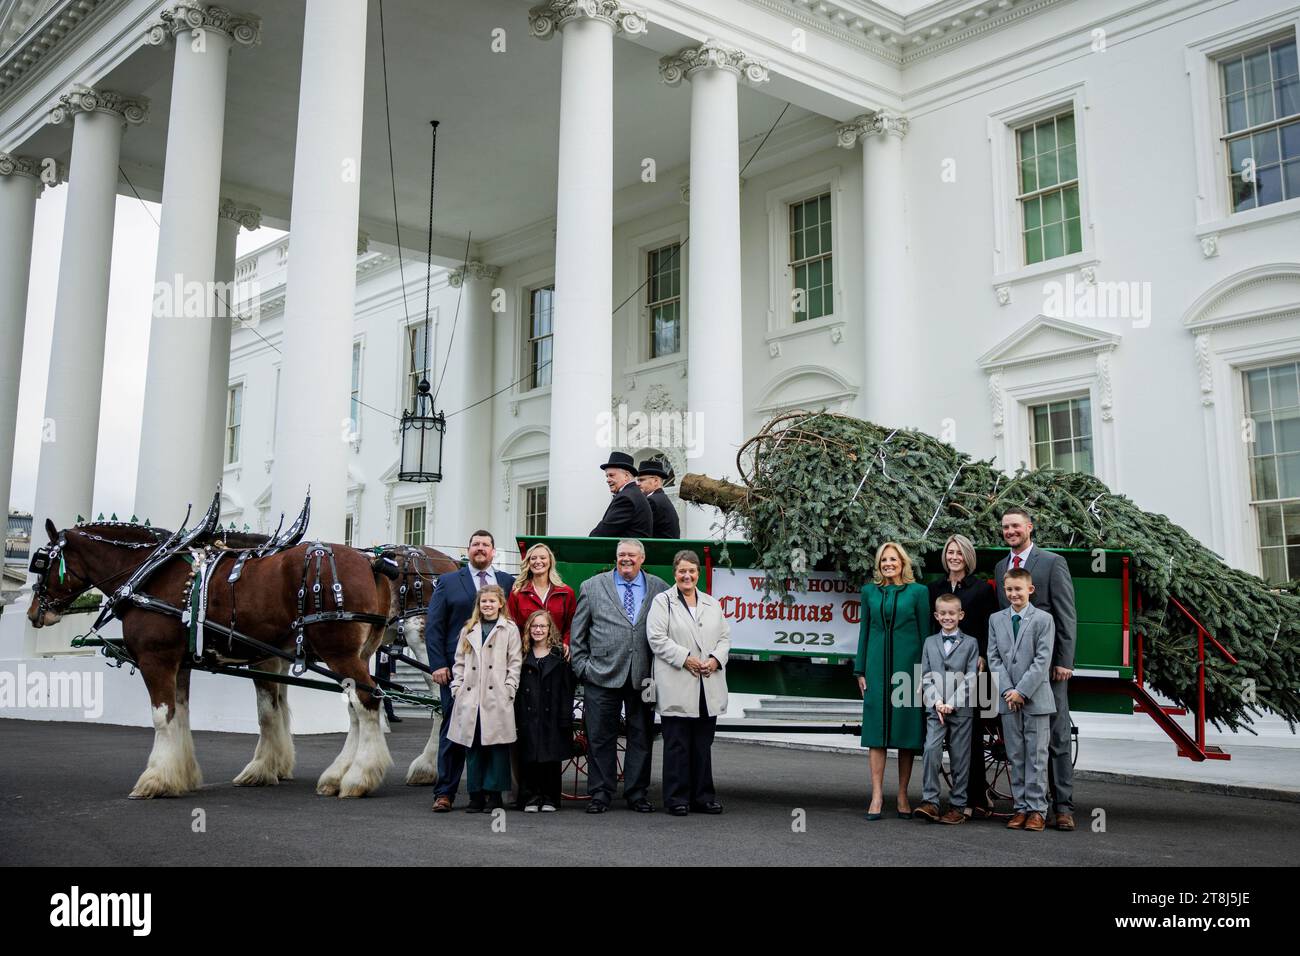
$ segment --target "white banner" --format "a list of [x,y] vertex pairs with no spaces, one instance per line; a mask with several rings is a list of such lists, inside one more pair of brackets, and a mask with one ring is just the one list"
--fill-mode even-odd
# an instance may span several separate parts
[[764,595],[764,572],[752,569],[731,569],[714,567],[711,593],[718,600],[731,628],[732,651],[807,655],[820,657],[856,655],[859,630],[860,591],[850,586],[842,575],[828,572],[810,572],[806,591],[791,590],[787,601],[775,593]]

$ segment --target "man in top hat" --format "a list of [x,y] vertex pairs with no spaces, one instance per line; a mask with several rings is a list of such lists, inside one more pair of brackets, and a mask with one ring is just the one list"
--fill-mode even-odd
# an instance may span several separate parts
[[678,516],[669,498],[663,490],[664,483],[670,476],[661,460],[648,459],[641,462],[637,474],[637,483],[649,503],[653,517],[653,537],[659,539],[680,539],[680,526]]
[[654,537],[653,513],[650,506],[636,481],[636,472],[631,455],[614,451],[602,466],[613,499],[600,522],[589,534],[593,537],[611,537],[641,539]]

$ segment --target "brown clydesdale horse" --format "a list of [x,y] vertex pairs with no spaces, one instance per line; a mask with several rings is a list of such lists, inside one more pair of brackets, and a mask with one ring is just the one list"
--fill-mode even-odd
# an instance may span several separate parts
[[[148,763],[129,796],[136,798],[179,795],[199,788],[202,776],[194,756],[188,709],[191,661],[187,629],[176,616],[125,602],[118,607],[125,647],[143,675],[151,700],[155,737]],[[385,632],[382,623],[338,620],[308,624],[304,644],[314,658],[355,685],[346,687],[351,724],[343,750],[317,781],[318,794],[358,798],[376,789],[392,762],[377,718],[379,701],[364,689],[373,683],[366,664]],[[47,519],[49,568],[39,576],[27,617],[35,628],[55,623],[76,597],[94,587],[109,595],[143,564],[160,542],[159,530],[116,521],[82,524],[61,532]],[[308,550],[319,546],[313,542],[247,561],[236,585],[226,581],[237,552],[208,549],[208,559],[217,558],[207,595],[207,622],[237,629],[254,639],[292,654],[295,644],[293,628]],[[294,759],[285,684],[257,680],[256,685],[259,737],[253,758],[233,782],[241,786],[269,785],[291,777]],[[333,609],[333,584],[341,585],[347,611],[386,616],[391,603],[390,582],[365,554],[346,546],[332,545],[336,579],[327,561],[319,577],[326,608]],[[177,608],[185,607],[194,569],[181,552],[162,564],[137,592]],[[284,673],[289,663],[209,630],[204,633],[204,659]]]
[[[424,634],[428,607],[439,575],[459,570],[459,562],[432,547],[388,544],[375,549],[380,556],[394,562],[396,577],[392,584],[386,640],[391,646],[405,643],[408,655],[428,666],[429,660]],[[437,782],[437,754],[439,743],[438,723],[434,723],[424,751],[411,763],[406,775],[406,784],[414,786],[432,785]],[[437,700],[441,692],[428,673],[421,672],[431,696]]]

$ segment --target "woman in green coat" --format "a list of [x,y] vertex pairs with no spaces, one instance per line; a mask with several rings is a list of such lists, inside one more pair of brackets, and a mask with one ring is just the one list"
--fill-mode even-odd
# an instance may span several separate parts
[[901,545],[893,541],[882,544],[876,553],[874,581],[861,589],[860,636],[854,672],[864,698],[862,744],[870,749],[871,796],[867,819],[881,819],[884,770],[888,747],[898,749],[898,777],[897,810],[899,817],[910,817],[911,811],[907,792],[915,753],[923,749],[925,737],[925,718],[917,683],[924,639],[931,630],[929,591],[915,580],[910,559]]

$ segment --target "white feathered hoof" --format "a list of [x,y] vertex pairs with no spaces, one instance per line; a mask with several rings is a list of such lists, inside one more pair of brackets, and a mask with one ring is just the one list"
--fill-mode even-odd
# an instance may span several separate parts
[[245,787],[268,786],[277,785],[282,779],[273,767],[264,762],[253,760],[232,780],[235,786]]
[[318,780],[316,787],[316,793],[321,796],[326,796],[333,797],[339,794],[341,779],[337,776],[332,774],[327,770]]
[[150,799],[162,797],[178,797],[198,788],[199,783],[186,778],[185,774],[168,775],[162,772],[159,768],[149,767],[142,773],[129,795],[129,799]]
[[423,753],[415,758],[408,769],[405,780],[407,786],[428,786],[435,785],[438,781],[436,753],[431,756],[427,753]]

